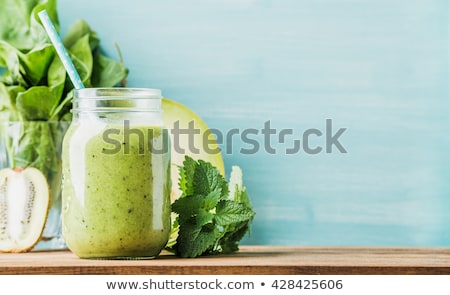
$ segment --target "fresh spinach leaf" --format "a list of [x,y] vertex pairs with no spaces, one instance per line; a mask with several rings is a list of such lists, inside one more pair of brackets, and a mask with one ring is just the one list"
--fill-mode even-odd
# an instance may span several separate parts
[[0,82],[10,85],[19,84],[24,85],[26,84],[22,77],[20,73],[20,66],[18,54],[17,49],[8,43],[4,41],[0,40],[0,66],[5,68],[4,72],[2,76],[0,76]]
[[52,110],[57,106],[59,99],[55,94],[49,87],[45,86],[36,86],[18,94],[16,103],[18,111],[19,111],[24,121],[37,121],[48,120],[52,114]]
[[20,118],[17,110],[15,101],[18,93],[26,90],[21,86],[7,86],[0,82],[0,121],[16,121]]
[[[59,148],[58,141],[57,143],[54,139],[58,137],[58,132],[63,134],[64,130],[57,129],[58,122],[31,121],[23,123],[23,130],[21,130],[21,135],[14,144],[14,163],[16,167],[34,167],[38,169],[46,175],[50,175],[58,170],[58,161],[57,152]],[[52,125],[56,125],[53,128]]]
[[50,120],[55,120],[59,119],[64,121],[71,120],[71,111],[70,113],[72,98],[73,100],[73,90],[71,90],[66,96],[64,100],[57,105],[52,111],[52,113],[50,117]]
[[48,12],[50,17],[55,24],[56,27],[59,27],[56,10],[57,7],[56,0],[0,0],[0,40],[5,40],[17,49],[26,51],[31,49],[36,46],[36,41],[42,41],[41,37],[45,35],[45,31],[39,24],[36,19],[37,11],[45,8]]
[[55,51],[52,45],[46,44],[35,48],[25,54],[19,52],[19,59],[21,66],[22,72],[22,76],[26,78],[30,85],[39,85],[42,80],[47,76],[48,69],[55,55]]
[[63,96],[65,86],[66,78],[66,71],[60,59],[57,55],[55,55],[48,69],[47,76],[47,83],[48,85],[54,92],[56,96],[61,97]]
[[116,85],[122,81],[128,74],[128,70],[124,66],[117,62],[99,53],[94,56],[94,64],[91,81],[92,85],[96,87],[112,87]]
[[76,67],[82,81],[87,88],[90,84],[90,78],[92,74],[93,64],[93,59],[91,50],[89,42],[89,34],[82,37],[69,48],[69,51],[75,66]]
[[98,37],[96,32],[92,30],[88,24],[83,20],[77,20],[69,29],[63,39],[63,42],[66,48],[71,48],[83,37],[87,35],[89,36],[89,45],[92,51],[96,50],[98,46],[100,41]]

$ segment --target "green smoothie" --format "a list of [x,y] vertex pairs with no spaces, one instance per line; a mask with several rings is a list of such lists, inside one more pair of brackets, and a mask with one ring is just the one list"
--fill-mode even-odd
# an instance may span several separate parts
[[63,236],[70,250],[82,258],[151,258],[157,256],[167,243],[171,228],[170,219],[170,147],[167,152],[168,141],[167,130],[152,126],[133,126],[131,131],[120,125],[92,124],[73,124],[66,134],[63,146]]

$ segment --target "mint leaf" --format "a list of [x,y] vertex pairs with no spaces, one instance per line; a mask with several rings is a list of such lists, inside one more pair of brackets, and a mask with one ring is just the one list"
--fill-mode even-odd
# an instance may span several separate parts
[[190,197],[180,198],[175,201],[172,205],[172,210],[174,213],[181,214],[184,216],[190,217],[191,216],[202,207],[203,200],[203,196],[192,196]]
[[183,217],[190,217],[196,214],[198,210],[203,209],[208,211],[214,208],[217,204],[219,200],[220,194],[217,192],[212,192],[205,196],[201,195],[189,196],[176,200],[172,205],[172,211],[179,214],[182,214]]
[[201,226],[203,226],[212,222],[214,218],[214,214],[204,209],[200,209],[195,216],[195,221],[196,225]]
[[[218,231],[215,227],[211,225],[202,227],[197,235],[191,235],[192,229],[189,225],[180,225],[180,229],[179,236],[177,240],[177,253],[182,257],[189,258],[193,258],[201,255],[209,248],[214,245],[215,242],[218,235]],[[196,229],[193,225],[192,227]]]
[[219,253],[230,253],[239,250],[239,241],[249,232],[250,226],[250,222],[242,222],[229,227],[228,227],[226,232],[224,232],[217,244],[218,245],[215,251]]
[[193,195],[194,191],[194,176],[196,169],[197,163],[193,159],[189,157],[185,157],[185,159],[183,163],[183,166],[179,167],[179,176],[180,174],[179,187],[181,191],[182,191],[184,195]]
[[226,226],[231,224],[250,220],[254,216],[254,212],[244,204],[229,200],[222,200],[217,204],[215,219],[217,225]]
[[179,186],[183,193],[180,198],[172,204],[172,210],[177,216],[172,228],[172,232],[178,235],[175,242],[172,238],[166,248],[182,257],[195,257],[208,254],[229,253],[238,250],[239,242],[248,231],[252,220],[255,215],[245,188],[242,183],[242,170],[234,165],[229,184],[216,168],[203,160],[196,161],[187,155],[182,165],[179,169],[180,175]]
[[208,194],[212,192],[219,192],[222,198],[228,194],[228,186],[226,181],[217,168],[213,167],[211,163],[200,160],[198,162],[198,166],[195,172],[194,179],[194,187],[195,193],[200,194]]

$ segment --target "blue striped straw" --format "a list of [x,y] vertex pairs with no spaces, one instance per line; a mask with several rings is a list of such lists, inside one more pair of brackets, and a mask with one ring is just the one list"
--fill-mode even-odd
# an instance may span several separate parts
[[62,42],[55,28],[45,9],[38,13],[38,14],[47,33],[54,47],[66,70],[73,84],[76,89],[80,89],[84,88],[84,86],[79,75]]

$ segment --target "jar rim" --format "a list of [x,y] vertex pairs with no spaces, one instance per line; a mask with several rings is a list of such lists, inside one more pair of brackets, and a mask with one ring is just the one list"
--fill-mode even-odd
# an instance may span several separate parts
[[139,88],[117,87],[101,87],[97,88],[90,88],[74,89],[74,99],[113,99],[117,98],[121,99],[129,97],[134,98],[161,99],[162,97],[161,90],[154,88]]
[[159,89],[147,88],[135,88],[112,87],[108,88],[91,88],[75,89],[72,111],[73,113],[88,112],[139,112],[161,112],[162,101],[161,90]]

